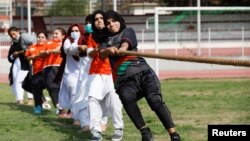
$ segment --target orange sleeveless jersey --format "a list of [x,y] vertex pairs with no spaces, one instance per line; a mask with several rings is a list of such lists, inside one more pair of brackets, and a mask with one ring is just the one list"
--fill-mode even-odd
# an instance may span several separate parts
[[[46,50],[47,46],[47,44],[42,45],[36,44],[31,45],[26,51],[25,54],[26,57],[34,55],[37,55],[41,52],[39,51]],[[44,62],[44,58],[38,57],[40,58],[33,59],[33,64],[32,62],[33,70],[33,74],[35,74],[41,71],[42,71]]]
[[[45,68],[51,66],[60,66],[60,65],[62,61],[61,55],[59,54],[49,54],[49,55],[45,57],[44,63],[44,67],[42,68]],[[58,48],[56,47],[61,47],[62,43],[62,41],[58,40],[52,40],[47,43],[47,47],[46,50],[52,50]]]
[[[89,72],[89,74],[107,74],[107,75],[111,74],[111,68],[110,63],[108,58],[104,59],[104,60],[100,57],[99,53],[95,56],[94,56],[92,61],[91,64]],[[90,35],[87,42],[88,48],[96,48],[98,44],[95,42],[92,36],[93,35]]]

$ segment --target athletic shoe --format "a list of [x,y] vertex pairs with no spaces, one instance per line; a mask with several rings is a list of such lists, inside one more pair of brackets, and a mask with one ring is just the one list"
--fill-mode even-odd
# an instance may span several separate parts
[[43,102],[42,107],[42,108],[47,110],[51,109],[51,105],[47,102]]
[[123,129],[116,129],[115,128],[114,133],[112,137],[112,141],[121,141],[123,137]]
[[100,132],[96,131],[97,132],[93,132],[92,135],[91,140],[89,141],[101,141],[102,140],[102,136]]
[[180,136],[178,136],[180,135],[176,133],[172,133],[171,135],[170,133],[171,141],[182,141]]
[[42,114],[42,107],[40,105],[36,105],[38,106],[35,106],[34,110],[34,114]]
[[153,141],[153,136],[149,128],[144,128],[140,130],[142,137],[142,141]]

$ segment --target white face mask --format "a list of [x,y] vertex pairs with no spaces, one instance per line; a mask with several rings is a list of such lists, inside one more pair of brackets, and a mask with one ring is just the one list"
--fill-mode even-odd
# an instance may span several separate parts
[[79,39],[80,35],[80,32],[71,32],[71,36],[74,40]]

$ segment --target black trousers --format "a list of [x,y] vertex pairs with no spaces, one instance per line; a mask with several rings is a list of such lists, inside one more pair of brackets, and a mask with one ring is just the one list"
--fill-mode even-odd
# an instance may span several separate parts
[[32,77],[32,87],[34,88],[32,88],[35,104],[35,106],[42,106],[43,100],[43,91],[46,87],[44,78],[42,72],[39,72],[35,74]]
[[59,65],[58,67],[56,66],[49,66],[51,67],[47,67],[43,70],[44,80],[45,78],[46,87],[52,100],[54,106],[55,108],[58,103],[58,97],[61,83],[59,82],[55,82],[55,77],[59,68]]
[[125,79],[119,83],[118,84],[116,90],[119,96],[125,110],[128,115],[133,122],[137,129],[141,129],[142,127],[146,125],[141,113],[141,111],[137,105],[137,101],[142,98],[145,97],[147,102],[152,110],[155,112],[165,128],[167,129],[175,127],[170,113],[167,107],[163,101],[161,91],[160,84],[159,80],[156,75],[152,69],[149,69],[135,74]]

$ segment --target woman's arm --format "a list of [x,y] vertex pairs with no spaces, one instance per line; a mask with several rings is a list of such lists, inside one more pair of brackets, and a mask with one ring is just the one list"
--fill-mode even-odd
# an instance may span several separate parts
[[71,43],[69,39],[66,39],[63,45],[63,47],[65,54],[74,55],[78,55],[79,51],[78,49],[80,49],[78,47],[80,46],[76,44],[78,43],[76,42]]
[[123,56],[123,54],[119,53],[119,51],[127,51],[129,47],[129,43],[125,42],[123,42],[120,47],[118,51],[118,54],[119,56]]

